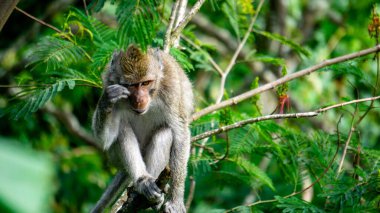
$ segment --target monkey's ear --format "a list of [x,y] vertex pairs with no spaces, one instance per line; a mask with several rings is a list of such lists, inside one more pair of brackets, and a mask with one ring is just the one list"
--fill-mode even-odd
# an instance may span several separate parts
[[115,50],[112,55],[111,62],[112,65],[116,63],[117,59],[118,61],[121,55],[122,51],[118,50]]
[[137,60],[136,61],[142,58],[143,58],[143,54],[139,48],[136,45],[132,44],[134,45],[129,46],[126,52],[126,57],[133,60]]

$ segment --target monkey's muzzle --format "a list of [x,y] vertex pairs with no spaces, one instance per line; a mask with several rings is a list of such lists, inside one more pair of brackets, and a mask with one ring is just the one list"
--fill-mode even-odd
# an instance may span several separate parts
[[144,114],[148,111],[147,107],[146,109],[132,109],[134,112],[140,115]]

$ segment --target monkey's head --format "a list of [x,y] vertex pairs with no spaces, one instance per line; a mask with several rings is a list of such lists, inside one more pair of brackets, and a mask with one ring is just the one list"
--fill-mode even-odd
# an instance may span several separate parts
[[148,111],[151,102],[156,96],[163,74],[163,66],[158,52],[150,48],[145,54],[136,46],[132,45],[125,51],[115,52],[112,59],[108,80],[108,85],[115,84],[119,84],[125,87],[129,90],[130,94],[127,102],[130,106],[132,110],[139,114],[143,114]]

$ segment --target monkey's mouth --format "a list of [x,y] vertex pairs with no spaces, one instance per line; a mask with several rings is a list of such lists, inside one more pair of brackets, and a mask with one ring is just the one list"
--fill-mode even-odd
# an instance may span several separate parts
[[145,109],[133,109],[134,112],[140,115],[144,114],[148,111],[147,108]]

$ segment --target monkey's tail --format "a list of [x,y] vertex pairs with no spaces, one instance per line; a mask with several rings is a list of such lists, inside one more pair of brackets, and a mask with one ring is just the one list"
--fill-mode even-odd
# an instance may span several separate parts
[[126,187],[128,182],[126,173],[121,171],[119,171],[115,176],[114,178],[101,197],[92,210],[91,213],[101,213],[103,212],[105,208],[109,206],[111,202],[113,202],[117,197]]

